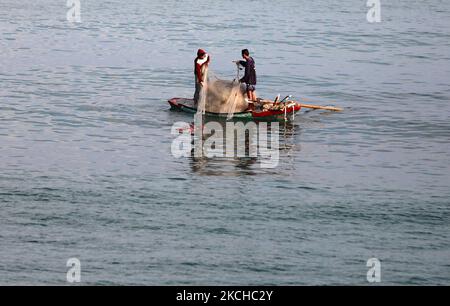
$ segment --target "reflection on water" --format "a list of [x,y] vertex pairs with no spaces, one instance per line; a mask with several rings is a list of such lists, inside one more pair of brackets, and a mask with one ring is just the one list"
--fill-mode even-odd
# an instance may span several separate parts
[[[450,1],[382,1],[384,17],[380,24],[368,24],[364,0],[316,0],[250,1],[252,13],[244,18],[236,12],[237,1],[221,0],[207,1],[150,1],[128,0],[91,1],[81,8],[82,24],[72,25],[67,23],[65,2],[52,0],[0,0],[0,284],[64,284],[66,260],[78,253],[85,268],[82,284],[232,285],[365,284],[367,259],[376,255],[386,265],[381,284],[447,284],[450,278],[448,261],[450,212],[450,90],[449,31]],[[249,48],[257,64],[259,96],[272,99],[278,94],[312,99],[308,104],[339,105],[346,111],[335,113],[303,110],[291,124],[280,123],[279,138],[280,163],[276,168],[261,168],[261,157],[214,158],[173,157],[171,127],[177,121],[190,122],[193,116],[170,111],[166,101],[174,96],[192,97],[194,84],[192,66],[197,48],[205,48],[212,56],[211,67],[224,79],[233,80],[236,67],[231,63],[243,48]]]
[[[278,150],[276,156],[269,156],[272,158],[289,157],[295,146],[300,146],[300,144],[295,142],[296,129],[300,130],[298,125],[290,121],[276,122],[270,123],[264,122],[242,121],[235,119],[231,121],[227,121],[223,119],[213,119],[204,117],[204,127],[201,135],[203,147],[203,155],[199,156],[195,154],[196,147],[195,146],[196,137],[192,131],[193,136],[190,163],[193,172],[204,175],[221,176],[231,176],[254,175],[258,173],[255,169],[260,168],[264,168],[262,161],[268,158],[267,150],[274,149]],[[233,156],[228,156],[226,152],[230,150],[228,138],[230,134],[233,139]],[[211,149],[216,150],[223,153],[213,156],[209,156],[207,145],[211,143]],[[240,126],[245,126],[245,132],[241,133],[236,130]],[[212,123],[216,127],[210,130],[205,128]],[[215,137],[219,137],[215,142],[210,140]],[[267,140],[267,144],[261,142]],[[194,127],[194,122],[190,125]]]

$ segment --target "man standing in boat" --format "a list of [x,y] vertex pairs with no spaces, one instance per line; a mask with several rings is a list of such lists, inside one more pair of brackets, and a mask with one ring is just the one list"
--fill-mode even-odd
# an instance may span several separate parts
[[245,67],[245,73],[243,78],[239,81],[246,84],[246,90],[247,96],[250,101],[256,101],[257,98],[255,92],[257,79],[256,76],[255,63],[254,58],[250,57],[249,50],[247,49],[243,49],[242,52],[242,56],[245,60],[237,61],[236,63],[241,66]]
[[206,78],[207,77],[206,72],[210,61],[210,57],[204,50],[200,49],[197,52],[197,56],[194,61],[195,86],[194,103],[196,105],[197,105],[202,87],[204,86],[207,81]]

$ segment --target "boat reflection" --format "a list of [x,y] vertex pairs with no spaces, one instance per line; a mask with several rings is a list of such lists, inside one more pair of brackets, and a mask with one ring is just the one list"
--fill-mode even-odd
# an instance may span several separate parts
[[[271,158],[278,158],[277,164],[283,159],[284,162],[295,155],[292,154],[294,149],[299,146],[295,144],[295,135],[299,133],[300,127],[293,122],[277,122],[276,125],[272,123],[256,122],[249,123],[248,121],[232,120],[233,125],[225,120],[212,122],[216,128],[212,130],[205,128],[211,120],[205,119],[201,135],[203,145],[205,145],[210,137],[220,135],[217,141],[210,146],[216,152],[224,152],[216,156],[207,156],[195,152],[194,140],[190,158],[190,164],[192,172],[202,175],[215,176],[231,176],[256,175],[266,168],[271,167],[264,167],[264,162],[268,161],[267,151],[274,148],[277,150],[276,156]],[[236,131],[229,129],[234,129],[236,125],[246,126],[245,137],[239,138]],[[227,155],[225,151],[231,149],[227,145],[230,135],[234,135],[232,152],[234,152],[233,156]],[[268,145],[261,145],[263,139],[267,139]],[[208,150],[203,146],[203,152]],[[271,143],[276,140],[277,144]],[[240,150],[241,154],[237,154]]]

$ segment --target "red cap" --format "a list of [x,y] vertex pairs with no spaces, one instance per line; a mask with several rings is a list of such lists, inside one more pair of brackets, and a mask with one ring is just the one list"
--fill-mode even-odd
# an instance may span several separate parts
[[201,56],[207,53],[202,49],[198,49],[197,54],[197,56]]

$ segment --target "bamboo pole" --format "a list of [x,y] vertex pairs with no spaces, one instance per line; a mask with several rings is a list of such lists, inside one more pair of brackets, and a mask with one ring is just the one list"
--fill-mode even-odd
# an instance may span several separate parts
[[344,109],[335,107],[327,106],[323,106],[315,105],[305,104],[299,103],[301,107],[315,109],[319,109],[333,111],[341,111]]
[[[301,107],[315,109],[319,109],[333,111],[343,111],[343,109],[342,108],[327,106],[314,105],[310,104],[305,104],[297,102]],[[269,103],[273,104],[274,102],[275,101],[267,100],[260,100],[259,103]]]

